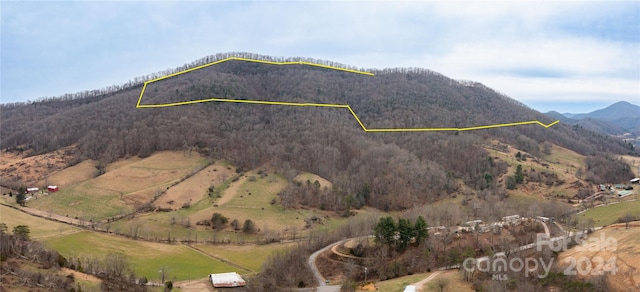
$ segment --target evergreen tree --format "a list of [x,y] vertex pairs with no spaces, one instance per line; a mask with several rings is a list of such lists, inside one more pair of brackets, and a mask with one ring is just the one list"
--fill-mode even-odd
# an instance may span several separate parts
[[522,172],[522,165],[519,164],[516,169],[515,176],[515,180],[516,184],[519,184],[523,182],[524,176]]
[[394,238],[396,234],[397,228],[395,223],[392,217],[389,216],[381,218],[375,228],[375,235],[376,241],[385,244],[391,244],[394,242]]
[[413,226],[410,221],[411,220],[400,218],[398,221],[397,228],[399,236],[399,242],[397,246],[397,251],[401,251],[405,250],[408,245],[413,237],[414,237],[414,230]]
[[429,237],[428,236],[427,224],[425,220],[422,216],[419,216],[416,220],[414,224],[414,227],[415,241],[418,246]]

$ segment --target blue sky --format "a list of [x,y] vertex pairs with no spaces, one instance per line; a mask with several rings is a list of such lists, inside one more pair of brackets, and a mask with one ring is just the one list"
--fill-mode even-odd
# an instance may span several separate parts
[[1,103],[23,101],[123,83],[135,77],[176,67],[214,53],[240,51],[287,57],[298,56],[329,60],[364,68],[419,67],[431,69],[452,78],[477,81],[506,94],[539,111],[588,112],[622,100],[640,104],[640,1],[616,2],[499,2],[288,2],[214,2],[210,1],[182,2],[23,2],[1,1]]

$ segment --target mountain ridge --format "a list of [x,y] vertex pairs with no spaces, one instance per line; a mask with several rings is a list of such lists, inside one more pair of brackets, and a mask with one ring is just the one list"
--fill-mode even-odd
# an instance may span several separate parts
[[640,106],[624,101],[619,101],[604,108],[592,111],[593,112],[576,114],[570,113],[565,113],[561,114],[555,111],[545,113],[546,115],[560,120],[564,123],[572,125],[578,125],[592,130],[605,135],[622,136],[631,141],[640,147]]

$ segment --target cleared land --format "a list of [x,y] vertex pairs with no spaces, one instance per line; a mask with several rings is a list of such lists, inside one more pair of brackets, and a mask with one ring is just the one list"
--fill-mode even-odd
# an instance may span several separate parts
[[586,211],[580,215],[593,220],[596,227],[597,226],[605,226],[613,223],[617,221],[617,219],[622,217],[626,214],[630,214],[637,217],[640,217],[640,200],[636,200],[634,201],[623,201],[619,203],[611,204],[605,206],[592,208]]
[[164,208],[179,209],[185,204],[192,204],[197,202],[206,198],[210,187],[214,187],[222,183],[234,174],[233,170],[224,166],[219,163],[215,163],[200,171],[191,177],[168,189],[165,194],[156,201],[154,205]]
[[296,243],[287,243],[283,244],[255,245],[250,244],[237,246],[223,246],[201,245],[195,246],[207,253],[224,259],[234,263],[240,266],[251,270],[255,272],[261,271],[263,265],[270,256],[279,252],[283,252],[296,246]]
[[461,274],[458,270],[450,270],[438,275],[431,280],[423,286],[421,291],[427,292],[428,291],[442,291],[469,292],[476,291],[472,288],[471,283],[463,281]]
[[79,229],[66,224],[50,221],[42,218],[36,217],[8,207],[0,205],[0,222],[7,224],[9,233],[16,225],[28,225],[30,230],[30,236],[35,239],[47,237],[57,236],[79,231]]
[[271,173],[265,177],[261,177],[256,171],[246,172],[245,178],[232,183],[227,189],[222,192],[222,196],[227,202],[223,202],[216,207],[209,205],[209,207],[194,213],[191,217],[193,222],[210,219],[213,213],[217,212],[231,219],[236,219],[240,222],[249,219],[257,223],[257,228],[266,229],[274,229],[279,230],[290,226],[294,226],[299,229],[304,226],[304,216],[309,211],[289,210],[285,210],[279,204],[277,195],[286,185],[286,179],[279,175]]
[[[88,221],[91,220],[96,221],[132,211],[135,207],[150,200],[156,194],[164,190],[169,186],[183,178],[194,170],[206,163],[205,159],[195,154],[190,159],[180,152],[159,152],[147,158],[133,162],[107,172],[100,176],[63,188],[58,192],[32,200],[27,204],[31,207],[73,217],[81,217]],[[125,162],[118,162],[121,166]]]
[[64,169],[51,175],[49,178],[49,184],[58,186],[61,188],[75,184],[94,178],[98,171],[97,167],[97,162],[92,160],[85,160],[78,164]]
[[166,279],[178,281],[203,278],[212,273],[233,272],[242,272],[234,267],[204,255],[184,245],[174,245],[132,240],[123,237],[84,231],[69,235],[42,240],[45,245],[56,250],[67,257],[81,257],[103,259],[108,253],[120,253],[126,255],[137,276],[147,277],[151,281],[157,281],[159,277],[158,271],[164,268],[166,272]]
[[635,177],[640,177],[640,157],[625,155],[626,156],[622,156],[622,157],[631,167],[632,172],[637,176]]
[[[210,196],[206,195],[210,182],[211,174],[215,175],[219,172],[233,172],[234,168],[220,164],[220,167],[207,168],[193,176],[206,182],[201,191],[200,200],[196,202],[192,200],[190,206],[169,212],[156,212],[140,214],[133,219],[121,220],[109,224],[112,231],[127,234],[135,225],[140,227],[140,236],[153,239],[165,239],[170,238],[180,240],[223,240],[227,239],[233,242],[254,242],[258,235],[231,232],[230,222],[235,219],[242,225],[245,219],[250,219],[255,223],[255,227],[264,234],[267,230],[282,233],[287,232],[291,234],[296,231],[296,236],[306,234],[304,219],[314,215],[325,218],[322,225],[315,227],[328,228],[334,228],[345,220],[326,218],[330,212],[320,212],[309,210],[284,210],[279,204],[277,195],[286,185],[286,179],[277,174],[269,172],[266,176],[259,175],[257,170],[250,171],[242,176],[232,173],[225,181],[215,184],[214,194]],[[212,214],[217,212],[229,218],[229,222],[222,232],[213,231],[211,227],[195,225],[198,221],[211,219]],[[169,189],[168,193],[186,183],[192,183],[189,179]],[[106,228],[106,224],[102,224],[102,228]],[[272,204],[273,199],[277,201]],[[219,170],[224,167],[224,171]]]
[[[607,275],[609,283],[616,291],[636,291],[640,290],[640,222],[635,221],[629,229],[625,229],[624,224],[618,224],[612,225],[590,234],[583,244],[574,247],[560,254],[557,263],[563,269],[569,269],[569,272],[575,272],[579,278],[587,278],[600,273]],[[577,265],[569,267],[574,259]],[[615,265],[615,274],[613,271]]]
[[[507,176],[514,175],[516,168],[518,164],[522,165],[523,172],[532,172],[533,169],[540,178],[540,182],[530,182],[528,177],[525,176],[526,184],[518,185],[516,189],[508,191],[512,198],[524,202],[532,202],[544,199],[555,198],[560,200],[558,202],[567,203],[566,199],[573,197],[578,191],[581,185],[587,185],[587,183],[582,181],[575,176],[578,169],[584,167],[584,156],[560,146],[552,145],[550,154],[536,159],[530,157],[519,161],[515,158],[518,151],[523,156],[528,154],[513,147],[504,145],[508,150],[503,152],[490,147],[486,148],[492,156],[506,162],[509,166],[508,172],[503,176],[497,179],[499,183],[506,184]],[[492,141],[493,145],[500,145],[500,141]]]

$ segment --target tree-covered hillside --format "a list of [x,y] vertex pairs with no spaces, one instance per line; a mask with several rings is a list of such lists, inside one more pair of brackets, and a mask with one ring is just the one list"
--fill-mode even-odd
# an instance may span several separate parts
[[[227,159],[245,169],[269,163],[287,174],[299,170],[315,173],[334,182],[334,191],[307,202],[311,206],[331,208],[344,207],[346,201],[374,206],[383,209],[402,209],[417,203],[431,201],[456,190],[458,179],[475,190],[498,188],[494,179],[507,171],[504,162],[492,160],[482,146],[486,138],[498,139],[534,155],[540,155],[543,141],[557,144],[585,155],[595,155],[602,152],[621,154],[635,153],[628,144],[581,129],[559,124],[547,129],[533,125],[474,131],[453,132],[365,133],[348,110],[337,108],[298,107],[212,102],[162,108],[136,108],[143,82],[162,75],[154,74],[131,82],[127,85],[61,98],[50,98],[28,103],[2,105],[2,148],[42,153],[76,144],[80,149],[78,159],[91,158],[107,163],[121,157],[138,155],[144,157],[158,150],[193,149],[216,158]],[[533,120],[549,123],[553,120],[481,84],[457,81],[425,69],[396,69],[372,70],[374,77],[302,65],[271,65],[240,61],[229,61],[150,84],[146,88],[142,105],[217,97],[223,98],[316,103],[349,104],[367,128],[463,127]],[[219,55],[208,57],[164,74],[192,67],[229,56]],[[268,60],[272,57],[242,54],[233,55]],[[312,195],[314,190],[292,190]]]

